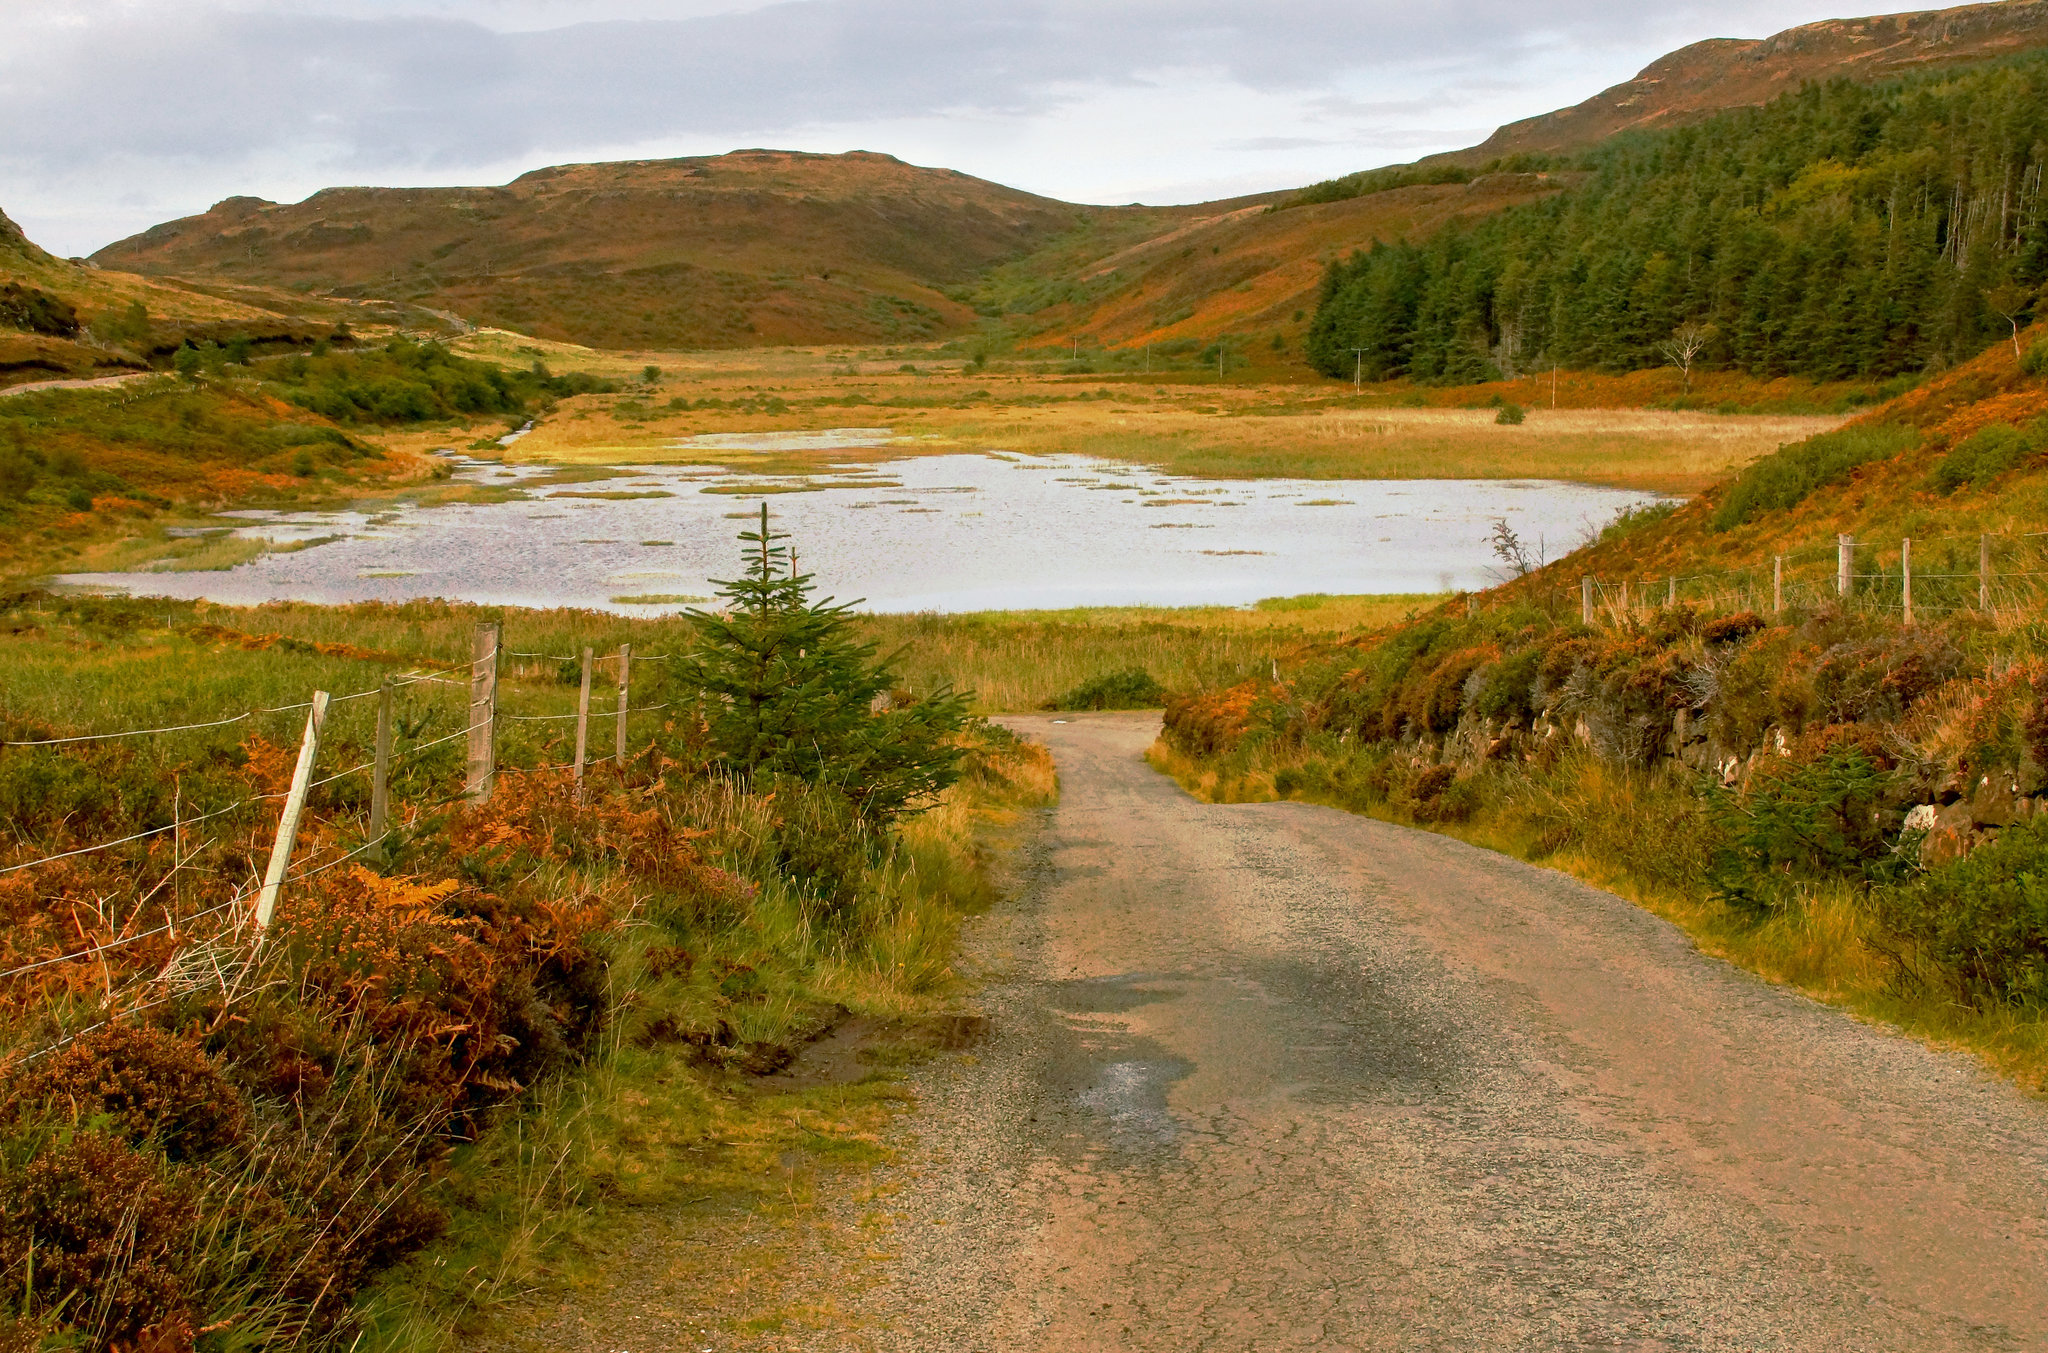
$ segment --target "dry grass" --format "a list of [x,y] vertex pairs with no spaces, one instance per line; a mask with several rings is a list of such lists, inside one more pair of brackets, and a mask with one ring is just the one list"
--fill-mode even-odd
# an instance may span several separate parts
[[[1029,454],[1079,454],[1153,465],[1172,473],[1219,478],[1559,478],[1678,494],[1696,492],[1764,453],[1840,424],[1841,418],[1642,410],[1533,409],[1521,426],[1497,425],[1491,408],[1382,408],[1387,391],[1356,400],[1347,389],[1290,393],[1282,403],[1271,385],[1079,376],[998,366],[972,373],[953,360],[915,373],[882,370],[821,349],[780,349],[733,354],[644,355],[665,371],[659,389],[574,399],[505,452],[507,460],[577,464],[712,464],[758,473],[823,473],[911,456],[988,450]],[[752,452],[678,446],[698,434],[840,429],[887,426],[896,435],[892,446],[819,452]],[[633,363],[608,353],[591,357],[589,369],[616,376]],[[742,407],[672,409],[674,398]]]
[[1404,620],[1442,601],[1438,595],[1302,597],[1269,601],[1254,607],[1110,608],[1063,611],[856,617],[857,628],[886,652],[902,649],[901,669],[912,689],[927,690],[943,681],[974,692],[976,710],[989,713],[1037,709],[1064,692],[1108,674],[1141,667],[1170,691],[1191,691],[1265,672],[1315,638],[1374,629]]

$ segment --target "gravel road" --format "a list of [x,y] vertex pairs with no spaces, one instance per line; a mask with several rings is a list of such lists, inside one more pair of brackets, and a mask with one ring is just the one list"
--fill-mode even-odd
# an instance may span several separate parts
[[2048,1110],[1960,1058],[1867,1026],[1699,955],[1672,926],[1590,886],[1443,838],[1307,805],[1200,805],[1142,763],[1156,719],[1110,715],[1008,721],[1055,751],[1064,795],[1022,870],[1020,899],[982,923],[973,940],[995,1033],[974,1057],[927,1066],[891,1202],[890,1257],[847,1285],[848,1330],[772,1340],[774,1347],[946,1350],[1780,1350],[2048,1349]]

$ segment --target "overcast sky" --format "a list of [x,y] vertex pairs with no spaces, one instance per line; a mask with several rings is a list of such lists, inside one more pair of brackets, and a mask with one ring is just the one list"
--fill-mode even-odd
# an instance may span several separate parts
[[1630,76],[1663,51],[1709,36],[1757,36],[1840,13],[1840,6],[1794,0],[759,0],[0,0],[0,206],[48,249],[74,255],[236,193],[293,202],[326,185],[495,184],[542,164],[711,153],[752,145],[827,151],[871,149],[1075,201],[1176,203],[1289,186],[1478,142],[1498,124],[1572,103]]

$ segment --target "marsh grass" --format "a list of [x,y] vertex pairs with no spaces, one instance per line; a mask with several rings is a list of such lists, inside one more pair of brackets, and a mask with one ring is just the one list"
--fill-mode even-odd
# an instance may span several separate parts
[[[504,453],[508,460],[581,464],[699,463],[766,475],[842,475],[908,456],[994,450],[1035,455],[1079,454],[1152,466],[1169,473],[1214,478],[1544,478],[1680,493],[1696,492],[1759,456],[1841,423],[1841,415],[1722,415],[1698,411],[1532,407],[1522,425],[1499,426],[1494,407],[1397,407],[1393,391],[1354,397],[1346,390],[1288,391],[1252,383],[1194,387],[1167,382],[954,371],[929,376],[879,372],[850,378],[791,358],[763,388],[758,357],[726,369],[710,368],[691,387],[699,397],[690,410],[620,415],[606,396],[575,399]],[[825,430],[851,421],[889,425],[897,436],[891,447],[791,452],[740,452],[677,445],[699,433]],[[766,413],[757,400],[768,389],[786,406]]]

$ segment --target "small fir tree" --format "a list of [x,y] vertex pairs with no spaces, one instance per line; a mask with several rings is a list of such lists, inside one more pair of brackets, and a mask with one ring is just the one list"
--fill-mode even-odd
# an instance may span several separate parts
[[864,825],[880,826],[930,801],[959,778],[961,753],[956,736],[967,720],[966,697],[946,687],[923,699],[900,705],[891,697],[897,680],[888,660],[877,660],[875,644],[858,642],[847,618],[852,605],[814,599],[814,575],[800,573],[784,535],[771,531],[764,503],[758,531],[741,532],[747,567],[744,578],[714,583],[728,607],[724,613],[691,611],[697,642],[682,672],[687,682],[706,694],[710,744],[719,763],[742,778],[787,777],[841,794]]

